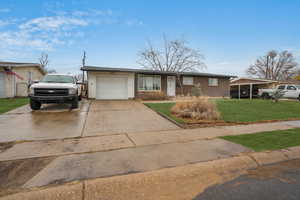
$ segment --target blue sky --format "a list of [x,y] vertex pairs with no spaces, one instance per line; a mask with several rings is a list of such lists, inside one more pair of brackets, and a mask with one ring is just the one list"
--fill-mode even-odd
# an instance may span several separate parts
[[294,53],[298,61],[300,57],[300,1],[292,0],[221,0],[212,0],[206,1],[198,0],[187,0],[183,1],[167,0],[163,1],[155,0],[129,0],[125,1],[79,0],[1,0],[0,5],[0,60],[28,62],[36,62],[41,52],[49,53],[50,68],[54,68],[59,72],[78,72],[83,50],[87,51],[87,65],[138,68],[137,59],[137,52],[146,47],[146,40],[151,40],[154,44],[159,46],[163,33],[170,39],[185,37],[191,47],[199,49],[204,56],[207,67],[206,72],[237,75],[244,75],[246,69],[259,56],[272,49],[279,50],[288,50]]

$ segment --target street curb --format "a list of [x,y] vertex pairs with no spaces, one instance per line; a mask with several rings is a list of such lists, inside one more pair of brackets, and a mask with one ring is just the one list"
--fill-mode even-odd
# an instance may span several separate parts
[[[174,167],[139,173],[102,178],[98,178],[72,182],[61,185],[51,186],[47,186],[40,188],[34,188],[29,191],[21,192],[2,197],[1,196],[0,200],[36,200],[40,199],[51,200],[77,200],[108,199],[112,200],[117,199],[157,199],[158,196],[172,195],[175,190],[182,190],[179,194],[185,195],[184,199],[192,199],[194,193],[187,194],[187,188],[192,191],[199,192],[210,186],[227,181],[231,180],[247,172],[247,170],[262,166],[295,159],[300,159],[300,146],[280,150],[260,152],[243,153],[240,155],[227,158]],[[170,187],[174,191],[169,191],[161,190],[161,185]],[[188,198],[186,195],[190,195]]]

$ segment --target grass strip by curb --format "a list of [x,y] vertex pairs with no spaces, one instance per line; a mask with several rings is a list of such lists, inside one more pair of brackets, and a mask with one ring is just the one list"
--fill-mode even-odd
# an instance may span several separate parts
[[296,128],[292,129],[282,130],[263,132],[252,134],[247,134],[230,136],[226,136],[220,137],[220,138],[245,146],[252,149],[257,152],[269,150],[275,150],[287,148],[289,147],[300,146],[300,128]]
[[182,120],[183,119],[178,118],[173,115],[172,115],[170,111],[172,106],[175,104],[173,103],[144,103],[144,105],[145,105],[151,109],[155,111],[163,116],[172,121],[175,121],[177,125],[181,126],[186,123]]

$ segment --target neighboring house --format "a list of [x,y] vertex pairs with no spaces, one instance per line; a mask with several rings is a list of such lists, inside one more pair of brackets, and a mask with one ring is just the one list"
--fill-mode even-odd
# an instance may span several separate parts
[[258,89],[264,89],[271,88],[275,88],[281,82],[277,81],[264,79],[255,78],[251,78],[241,77],[242,78],[237,78],[232,80],[230,83],[230,96],[234,98],[248,98],[257,97],[258,95]]
[[258,90],[261,89],[268,89],[275,88],[277,85],[286,84],[300,85],[300,81],[296,80],[282,81],[269,80],[267,79],[253,78],[242,77],[231,80],[230,85],[230,96],[233,98],[252,98],[258,97]]
[[179,73],[179,79],[178,79],[175,72],[158,71],[139,69],[113,68],[86,66],[80,69],[87,72],[88,88],[88,98],[101,99],[123,99],[144,98],[160,92],[167,96],[174,97],[172,96],[181,95],[181,89],[179,81],[180,80],[183,86],[183,95],[187,95],[191,94],[191,91],[194,86],[200,84],[203,95],[217,97],[229,97],[230,91],[230,79],[233,76],[204,73],[188,72]]
[[28,92],[28,87],[31,82],[35,80],[40,80],[46,73],[40,64],[32,63],[24,63],[8,62],[4,62],[0,61],[0,98],[5,98],[18,97],[27,96]]

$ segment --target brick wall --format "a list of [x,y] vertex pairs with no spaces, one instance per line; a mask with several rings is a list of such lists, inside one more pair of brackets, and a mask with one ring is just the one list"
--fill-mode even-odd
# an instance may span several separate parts
[[[230,94],[230,83],[229,78],[218,78],[218,86],[209,86],[208,83],[208,79],[211,77],[193,77],[194,81],[194,85],[200,84],[201,89],[204,96],[219,97],[228,97]],[[186,97],[186,95],[191,95],[191,90],[194,86],[187,85],[183,85],[183,93]],[[181,89],[179,82],[177,80],[176,89],[176,94],[179,95],[180,95],[182,90]],[[182,76],[181,78],[181,83],[182,81]]]

